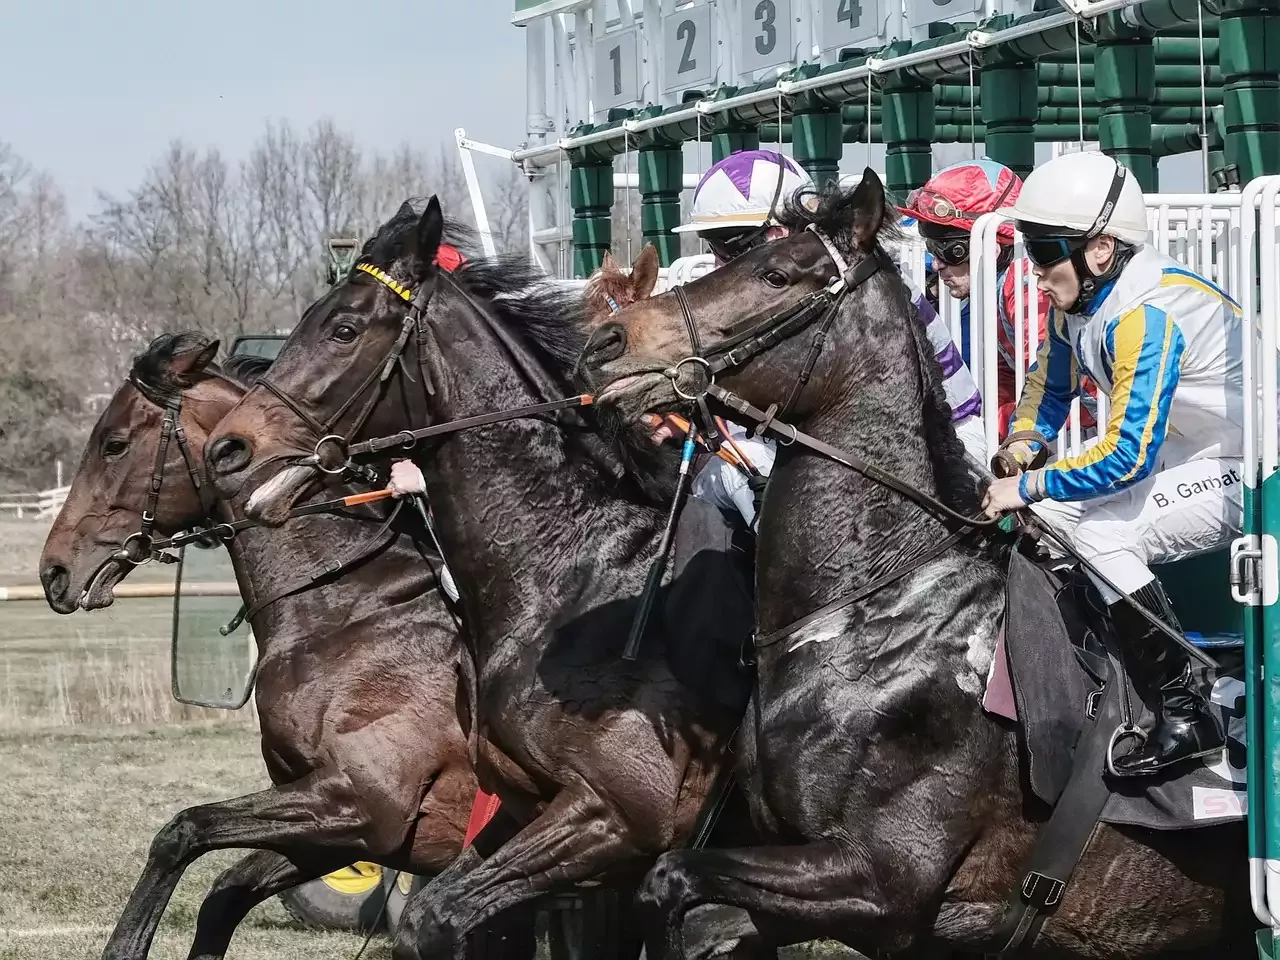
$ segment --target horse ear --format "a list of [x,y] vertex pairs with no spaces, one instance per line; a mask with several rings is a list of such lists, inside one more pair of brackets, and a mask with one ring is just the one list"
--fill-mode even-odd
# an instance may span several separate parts
[[658,278],[658,253],[655,246],[648,242],[632,266],[631,281],[632,290],[635,300],[645,299],[651,295]]
[[862,180],[855,192],[854,199],[853,236],[859,248],[863,250],[871,250],[875,245],[877,236],[884,222],[886,211],[886,198],[884,186],[877,174],[869,167],[865,167]]
[[613,257],[611,251],[606,251],[598,272],[602,275],[606,275],[620,272],[616,262]]
[[424,266],[434,264],[443,234],[443,218],[442,209],[437,196],[432,195],[420,219],[415,232],[416,254]]
[[170,366],[173,373],[179,376],[191,376],[205,369],[214,358],[220,345],[220,340],[215,339],[200,347],[194,348],[173,356],[170,362]]

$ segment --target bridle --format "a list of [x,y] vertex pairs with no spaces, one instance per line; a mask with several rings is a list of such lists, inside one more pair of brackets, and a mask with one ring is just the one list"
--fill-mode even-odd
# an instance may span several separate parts
[[[772,404],[765,419],[753,431],[757,438],[770,428],[776,415],[788,416],[808,381],[825,343],[826,336],[846,297],[865,283],[885,265],[885,256],[878,246],[852,269],[829,237],[815,225],[805,228],[820,240],[838,270],[825,288],[802,297],[795,305],[762,320],[709,348],[704,349],[687,293],[681,285],[672,288],[693,352],[664,372],[672,381],[674,391],[683,399],[698,404],[702,429],[714,437],[715,425],[705,401],[707,395],[716,396],[715,375],[738,367],[781,342],[800,333],[819,320],[807,358],[782,405]],[[706,384],[695,393],[685,393],[680,384],[681,368],[694,363],[703,369]]]
[[[280,387],[267,375],[260,377],[256,383],[283,403],[318,437],[313,452],[313,465],[324,474],[337,475],[353,470],[372,480],[370,475],[351,461],[346,439],[358,433],[380,401],[394,369],[399,365],[407,379],[414,380],[404,365],[403,353],[410,335],[416,331],[420,344],[423,336],[423,316],[436,287],[436,270],[415,291],[400,283],[383,270],[365,261],[360,261],[352,269],[366,274],[389,289],[409,305],[397,337],[382,362],[373,368],[342,405],[322,423],[309,413],[286,391]],[[343,435],[336,432],[338,424],[359,399],[367,393],[367,400]],[[419,362],[424,390],[429,394],[434,394],[434,388]],[[337,455],[326,459],[323,452],[329,444],[337,447]]]

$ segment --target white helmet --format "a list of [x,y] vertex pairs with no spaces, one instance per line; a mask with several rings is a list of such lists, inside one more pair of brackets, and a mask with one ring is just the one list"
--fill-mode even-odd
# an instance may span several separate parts
[[761,226],[770,220],[770,215],[783,209],[786,201],[797,189],[813,183],[806,172],[793,160],[778,152],[762,150],[753,150],[734,153],[712,166],[696,186],[689,223],[673,228],[676,233]]
[[1062,155],[1037,168],[1027,176],[1014,206],[1000,212],[1016,221],[1041,227],[1063,227],[1068,235],[1091,237],[1106,234],[1139,248],[1148,243],[1148,223],[1144,196],[1132,173],[1119,162],[1104,154],[1093,152],[1077,152]]

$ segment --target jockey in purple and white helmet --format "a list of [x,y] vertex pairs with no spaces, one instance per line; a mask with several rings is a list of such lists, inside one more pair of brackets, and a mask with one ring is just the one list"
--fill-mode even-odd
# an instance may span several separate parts
[[[688,223],[673,229],[676,233],[695,232],[708,243],[719,267],[759,245],[790,233],[776,218],[797,190],[814,185],[810,177],[795,161],[776,151],[750,150],[732,154],[711,167],[697,184]],[[980,393],[947,328],[924,295],[907,281],[913,302],[943,371],[945,392],[952,409],[953,424],[968,453],[980,464],[988,462],[982,425]],[[752,490],[744,473],[720,459],[712,459],[695,478],[690,492],[727,510],[738,510],[749,529],[755,529],[760,483]],[[729,424],[732,438],[765,478],[772,468],[776,451],[775,441],[754,437],[738,424]],[[664,427],[655,437],[669,434],[670,427]]]
[[696,232],[706,241],[720,266],[759,244],[786,234],[786,230],[776,224],[776,215],[798,188],[812,185],[812,179],[795,161],[778,152],[765,150],[748,150],[732,154],[712,166],[701,179],[695,190],[689,222],[673,229],[675,233]]

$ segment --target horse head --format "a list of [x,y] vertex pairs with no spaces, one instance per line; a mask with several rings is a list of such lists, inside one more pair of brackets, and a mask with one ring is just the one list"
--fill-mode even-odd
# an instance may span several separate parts
[[[853,321],[833,330],[803,397],[800,410],[814,410],[832,383],[848,381],[851,361],[868,353],[863,347],[896,289],[878,277],[855,285],[847,278],[842,293],[833,293],[833,284],[885,261],[878,242],[891,227],[883,186],[874,172],[867,170],[859,187],[849,192],[832,185],[819,195],[790,197],[779,217],[789,234],[754,248],[711,273],[675,289],[625,308],[594,330],[580,361],[581,374],[603,403],[616,407],[627,419],[676,406],[706,385],[708,364],[719,358],[742,358],[740,363],[721,362],[724,382],[750,402],[766,405],[788,389],[811,346],[805,332],[821,323],[825,307],[857,303]],[[755,338],[770,333],[777,344]]]
[[134,360],[128,377],[116,391],[93,428],[64,505],[51,528],[40,559],[39,573],[49,607],[62,614],[105,607],[113,603],[113,589],[138,565],[150,559],[152,535],[167,536],[210,520],[213,498],[200,451],[208,433],[241,396],[244,389],[226,377],[212,362],[220,343],[192,332],[159,336]]

